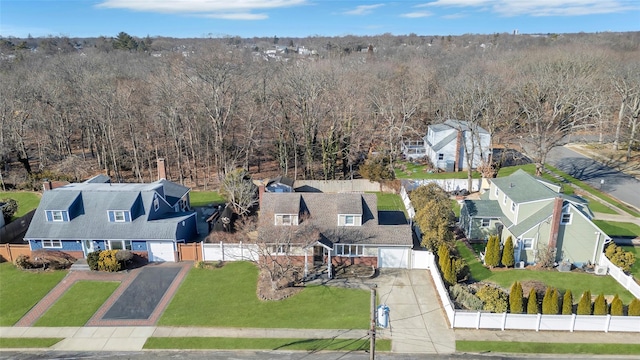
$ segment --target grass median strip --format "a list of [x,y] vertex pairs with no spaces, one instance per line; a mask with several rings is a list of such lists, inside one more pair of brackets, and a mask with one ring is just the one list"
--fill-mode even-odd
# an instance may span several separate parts
[[[150,337],[144,345],[144,349],[220,349],[235,350],[239,349],[256,350],[292,350],[315,351],[327,350],[334,351],[356,351],[369,349],[369,339],[313,339],[291,338],[238,338],[216,337]],[[391,347],[391,341],[386,339],[376,340],[376,350],[381,351],[390,351]]]
[[119,282],[87,281],[78,281],[41,317],[36,321],[35,326],[51,327],[66,326],[83,326],[108,298],[119,285]]
[[524,353],[573,354],[593,354],[626,355],[636,355],[640,354],[640,344],[605,344],[583,343],[550,343],[528,342],[478,341],[456,341],[456,352],[475,352],[518,353]]
[[63,340],[63,338],[0,338],[0,348],[15,348],[13,349],[22,348],[24,349],[29,348],[47,348]]

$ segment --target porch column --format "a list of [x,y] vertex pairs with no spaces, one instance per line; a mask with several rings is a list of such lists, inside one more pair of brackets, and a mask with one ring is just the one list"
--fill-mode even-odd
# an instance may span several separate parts
[[304,278],[307,278],[308,274],[308,249],[305,249],[304,256]]
[[332,277],[332,268],[331,251],[333,250],[329,249],[328,252],[328,265],[327,263],[328,271],[328,278],[331,279]]

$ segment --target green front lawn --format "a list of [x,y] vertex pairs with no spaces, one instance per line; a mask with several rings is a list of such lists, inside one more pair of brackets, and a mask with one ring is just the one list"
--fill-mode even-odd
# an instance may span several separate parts
[[212,204],[218,204],[225,203],[225,199],[218,192],[214,191],[191,191],[189,194],[191,206],[194,207],[201,207],[208,206]]
[[585,290],[590,290],[592,294],[600,294],[611,295],[618,294],[626,305],[633,299],[633,295],[626,290],[611,277],[577,272],[559,272],[554,270],[544,271],[539,271],[523,269],[501,269],[491,270],[483,266],[475,255],[461,242],[457,242],[456,247],[461,255],[466,261],[470,269],[471,277],[476,281],[486,281],[495,283],[508,290],[515,281],[533,280],[537,280],[542,282],[548,286],[555,287],[563,294],[565,290],[570,289],[575,299],[579,297]]
[[0,338],[0,348],[24,349],[31,348],[48,348],[64,339],[62,338]]
[[54,287],[62,280],[67,273],[67,271],[32,272],[19,270],[12,263],[0,263],[0,326],[12,326],[22,317],[50,291]]
[[[240,349],[261,350],[291,350],[314,351],[364,351],[369,350],[370,345],[368,339],[313,339],[291,338],[245,338],[201,337],[151,337],[145,342],[144,349],[215,349],[236,350]],[[391,351],[391,341],[384,339],[376,340],[376,351]]]
[[0,200],[7,198],[14,199],[18,204],[18,208],[12,219],[14,220],[37,208],[41,197],[39,193],[33,192],[20,191],[4,192],[0,191]]
[[246,262],[230,262],[221,268],[211,269],[192,268],[157,324],[164,326],[193,326],[273,328],[366,329],[369,323],[369,291],[322,286],[308,286],[296,295],[281,301],[260,301],[256,295],[258,270],[254,264]]
[[588,205],[591,210],[596,213],[613,214],[618,214],[618,212],[601,203],[602,202],[596,200],[592,197],[584,197],[589,201]]
[[[88,281],[78,281],[69,288],[44,315],[37,320],[35,326],[57,327],[66,326],[83,326],[118,287],[120,283],[116,282]],[[69,309],[75,309],[70,312]]]
[[[467,171],[453,172],[426,172],[426,166],[413,163],[409,161],[400,161],[395,164],[394,172],[397,179],[467,179]],[[472,177],[476,179],[481,178],[481,173],[474,171]],[[406,168],[406,171],[403,169]]]
[[600,354],[623,355],[636,355],[640,354],[640,344],[609,344],[579,343],[549,343],[525,342],[476,341],[456,341],[456,352],[465,352],[484,353],[488,352],[499,353],[521,353],[538,354],[543,353],[552,354]]
[[594,223],[610,237],[624,237],[631,238],[640,237],[640,226],[634,223],[622,222],[618,222],[599,220],[593,220]]

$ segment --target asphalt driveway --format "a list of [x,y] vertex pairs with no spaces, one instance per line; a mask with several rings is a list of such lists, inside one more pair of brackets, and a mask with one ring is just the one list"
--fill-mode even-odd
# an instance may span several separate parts
[[182,268],[174,266],[170,267],[151,266],[143,268],[137,276],[103,316],[102,320],[129,320],[148,319],[152,315],[154,311]]

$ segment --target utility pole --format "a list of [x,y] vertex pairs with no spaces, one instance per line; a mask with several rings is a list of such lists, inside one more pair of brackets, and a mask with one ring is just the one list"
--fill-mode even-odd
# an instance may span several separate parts
[[376,285],[374,284],[371,288],[371,324],[369,332],[370,338],[370,360],[375,360],[375,346],[376,324]]

